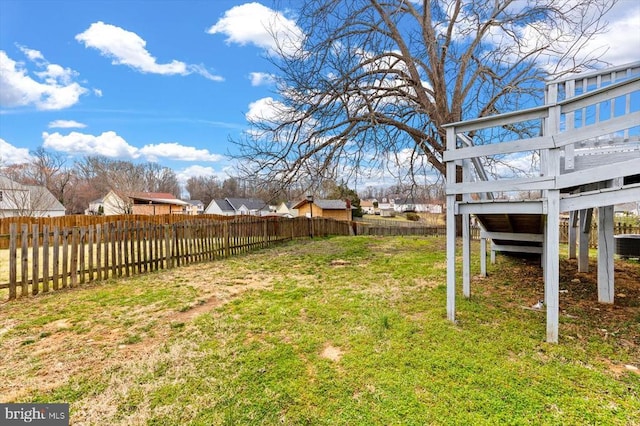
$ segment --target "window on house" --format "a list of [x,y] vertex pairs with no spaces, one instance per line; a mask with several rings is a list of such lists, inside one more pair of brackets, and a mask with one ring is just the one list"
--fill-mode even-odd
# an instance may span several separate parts
[[0,191],[0,202],[4,201],[3,200],[3,191]]

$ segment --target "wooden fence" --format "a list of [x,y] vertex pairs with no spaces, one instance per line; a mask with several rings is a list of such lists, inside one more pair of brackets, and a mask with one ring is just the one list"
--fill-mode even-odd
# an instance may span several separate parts
[[[352,222],[355,235],[399,236],[442,236],[446,235],[446,226],[431,226],[416,224],[411,224],[400,222],[399,223],[390,221],[386,224],[382,223],[364,222]],[[479,239],[480,233],[480,228],[476,226],[471,226],[472,239]]]
[[[640,234],[640,226],[632,225],[616,222],[614,225],[614,235]],[[568,243],[569,237],[568,238],[569,230],[569,221],[560,221],[560,243]],[[597,223],[593,223],[590,231],[590,235],[589,244],[590,248],[596,248],[598,243]]]
[[[5,273],[0,274],[0,289],[8,289],[8,299],[51,291],[115,277],[126,277],[151,271],[171,268],[192,263],[229,257],[278,242],[302,237],[336,235],[349,235],[351,231],[349,223],[323,218],[264,218],[249,216],[190,218],[178,221],[169,219],[164,222],[156,217],[151,220],[135,220],[129,215],[114,222],[101,220],[81,226],[62,226],[41,221],[37,223],[10,223],[8,234],[0,236],[0,240],[6,240],[8,250],[3,250],[0,259],[0,273],[8,269],[8,283],[2,283],[6,278]],[[8,268],[3,266],[6,261]]]
[[[352,223],[355,235],[403,236],[404,235],[431,235],[446,236],[446,226],[432,226],[413,223],[379,220],[375,222],[368,220],[366,221],[358,221]],[[614,223],[614,235],[633,234],[640,234],[640,226],[636,226],[623,223]],[[560,243],[568,243],[568,233],[569,225],[567,221],[560,222]],[[590,248],[596,248],[598,235],[597,230],[597,224],[593,224],[590,234]],[[480,227],[472,225],[470,229],[471,233],[471,240],[480,240]]]

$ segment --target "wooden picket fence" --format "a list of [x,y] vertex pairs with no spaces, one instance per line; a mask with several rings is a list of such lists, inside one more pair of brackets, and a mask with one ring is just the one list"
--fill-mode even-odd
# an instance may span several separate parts
[[[8,240],[8,282],[0,284],[0,289],[8,289],[8,299],[73,287],[89,282],[104,280],[113,277],[125,277],[163,269],[168,269],[197,262],[226,258],[283,241],[310,236],[349,235],[351,231],[349,223],[323,218],[310,219],[303,217],[291,219],[275,217],[264,218],[249,216],[195,218],[187,219],[183,216],[180,221],[154,219],[150,221],[135,220],[131,217],[120,218],[116,221],[97,221],[84,226],[61,226],[44,222],[36,223],[10,223],[8,235],[0,235],[0,239]],[[7,279],[0,274],[0,280]]]
[[[446,226],[437,226],[414,224],[388,222],[388,224],[362,222],[353,222],[354,235],[398,236],[446,236]],[[475,240],[480,240],[480,226],[471,226],[471,238]]]
[[[640,226],[632,225],[626,223],[616,222],[614,224],[614,234],[617,235],[640,234]],[[568,243],[569,239],[569,221],[560,221],[560,243]],[[590,248],[596,248],[598,243],[598,238],[597,223],[593,223],[590,231],[589,240],[589,244]]]

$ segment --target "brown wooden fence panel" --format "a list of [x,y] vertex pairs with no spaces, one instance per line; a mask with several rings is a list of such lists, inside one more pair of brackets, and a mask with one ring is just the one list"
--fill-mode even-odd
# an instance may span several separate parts
[[349,222],[339,222],[332,219],[314,218],[310,220],[304,217],[292,219],[269,217],[265,218],[252,216],[230,217],[206,215],[195,218],[169,214],[164,217],[114,216],[109,220],[99,217],[29,218],[19,218],[8,224],[6,234],[0,236],[0,246],[8,247],[9,277],[0,277],[0,289],[8,288],[8,299],[17,298],[17,287],[21,288],[20,297],[43,292],[82,285],[88,282],[104,280],[113,277],[130,276],[156,270],[227,257],[266,247],[274,243],[308,236],[311,228],[318,236],[335,235],[349,235],[351,228]]

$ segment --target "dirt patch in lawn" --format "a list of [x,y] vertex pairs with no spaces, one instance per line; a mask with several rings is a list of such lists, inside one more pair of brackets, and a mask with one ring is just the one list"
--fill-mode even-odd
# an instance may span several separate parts
[[[246,292],[271,288],[273,276],[266,278],[240,272],[235,275],[221,264],[209,263],[162,272],[162,282],[183,283],[193,289],[198,296],[195,301],[178,309],[164,307],[153,304],[136,307],[132,309],[126,307],[95,311],[90,318],[82,321],[66,318],[58,319],[30,329],[26,335],[24,332],[6,335],[21,324],[9,317],[0,324],[0,347],[2,364],[12,366],[0,383],[0,402],[11,402],[20,401],[35,391],[42,392],[58,388],[76,376],[99,377],[111,368],[153,358],[177,327],[183,327],[198,316],[211,312]],[[20,309],[28,309],[38,300],[13,302],[18,304],[25,303],[24,307],[15,306]],[[114,317],[127,318],[125,323],[114,327]],[[93,291],[90,287],[69,291]]]
[[327,343],[323,348],[320,355],[322,357],[330,360],[334,362],[339,362],[343,355],[343,351],[340,348],[336,347],[329,343]]

